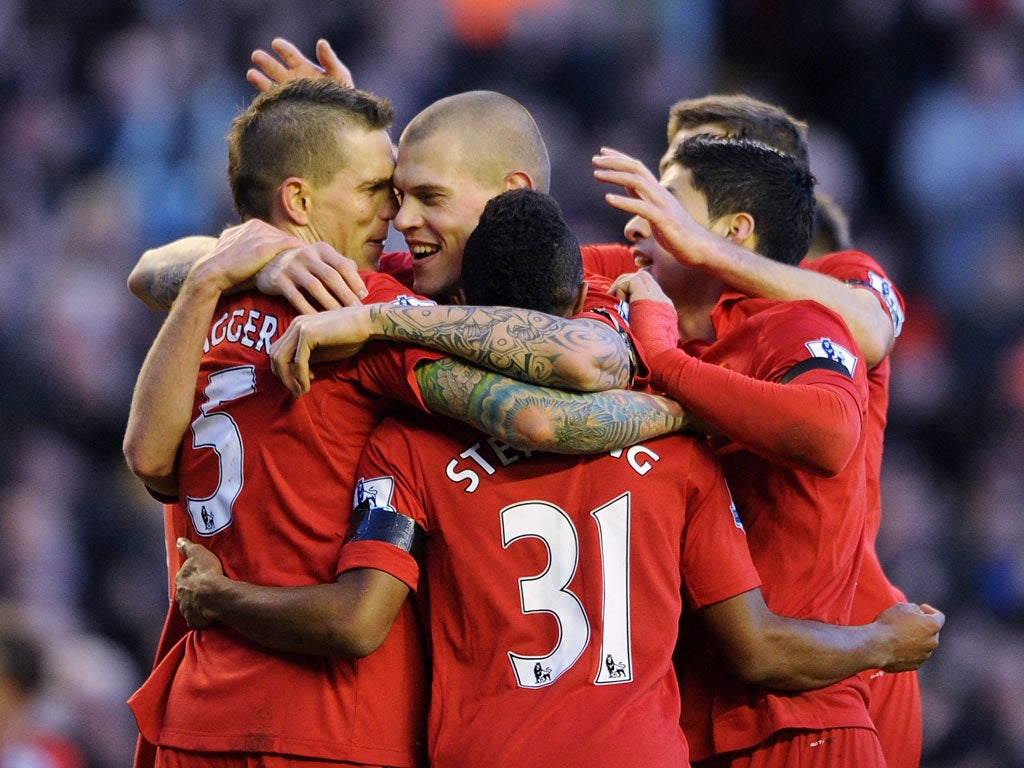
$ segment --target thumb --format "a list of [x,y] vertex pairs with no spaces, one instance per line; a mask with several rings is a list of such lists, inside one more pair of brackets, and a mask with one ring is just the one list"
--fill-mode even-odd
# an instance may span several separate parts
[[191,541],[183,537],[179,537],[176,541],[176,547],[179,553],[187,558],[190,556],[190,551],[194,545]]
[[927,604],[921,604],[920,608],[923,613],[936,617],[939,621],[941,627],[945,622],[945,615],[937,609]]

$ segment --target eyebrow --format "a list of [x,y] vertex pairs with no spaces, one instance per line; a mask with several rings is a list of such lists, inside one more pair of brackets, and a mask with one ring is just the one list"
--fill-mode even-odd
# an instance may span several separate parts
[[386,186],[392,186],[393,182],[393,178],[390,176],[367,181],[360,185],[357,189],[360,191],[374,190]]
[[406,190],[402,190],[403,194],[419,197],[428,194],[438,194],[443,195],[447,194],[447,190],[444,186],[433,184],[420,184]]

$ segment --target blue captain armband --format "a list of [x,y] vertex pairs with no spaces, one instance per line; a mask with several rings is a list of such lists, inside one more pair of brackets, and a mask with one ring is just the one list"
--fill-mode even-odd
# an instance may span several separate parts
[[422,548],[426,535],[425,530],[411,518],[398,512],[390,507],[372,507],[368,498],[353,508],[352,524],[347,542],[364,541],[377,541],[390,544],[416,557]]

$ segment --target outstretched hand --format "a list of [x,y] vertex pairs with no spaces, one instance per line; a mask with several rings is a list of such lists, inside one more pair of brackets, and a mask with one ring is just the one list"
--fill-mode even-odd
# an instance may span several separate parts
[[338,81],[347,86],[354,87],[354,83],[351,73],[333,50],[327,40],[321,38],[317,41],[316,50],[318,64],[305,57],[296,46],[284,38],[274,38],[271,46],[274,52],[280,57],[281,61],[263,49],[255,49],[250,58],[256,66],[247,70],[246,79],[262,93],[277,84],[303,77],[313,78],[320,77],[328,77]]
[[890,663],[881,668],[887,672],[899,672],[916,670],[928,659],[937,647],[939,642],[939,633],[945,622],[945,614],[926,604],[898,603],[878,615],[876,623],[888,625],[893,634],[893,640]]
[[190,627],[194,629],[205,628],[216,622],[216,618],[207,604],[208,598],[218,581],[226,578],[220,561],[217,556],[200,544],[179,537],[176,542],[178,551],[186,558],[175,577],[176,599],[179,609]]

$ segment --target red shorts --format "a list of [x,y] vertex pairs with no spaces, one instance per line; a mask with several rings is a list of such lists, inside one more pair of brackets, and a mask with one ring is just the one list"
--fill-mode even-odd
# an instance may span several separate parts
[[340,761],[329,761],[313,758],[306,758],[286,755],[236,752],[196,752],[158,746],[156,750],[155,768],[386,768],[382,766]]
[[837,728],[821,731],[783,730],[751,749],[726,754],[693,764],[697,768],[887,768],[876,733],[868,728]]
[[921,699],[918,674],[914,672],[891,674],[876,671],[862,674],[867,679],[870,689],[869,713],[878,733],[879,740],[889,768],[919,768],[922,751],[922,718]]

